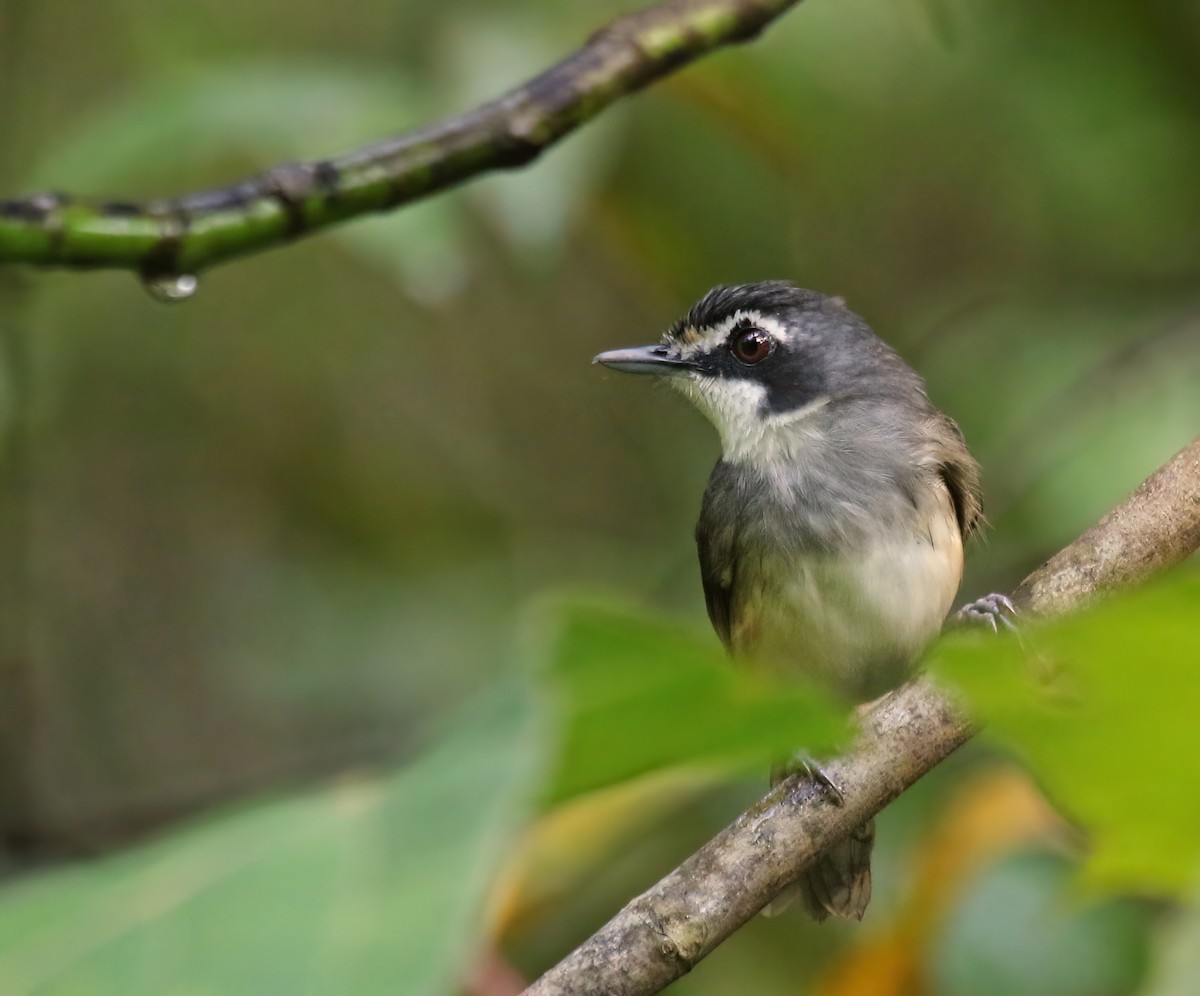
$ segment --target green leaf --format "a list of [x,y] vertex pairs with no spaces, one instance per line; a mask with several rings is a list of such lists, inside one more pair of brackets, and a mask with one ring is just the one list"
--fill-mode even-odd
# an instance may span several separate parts
[[1024,756],[1053,799],[1088,832],[1090,847],[1086,872],[1091,883],[1108,888],[1147,888],[1175,893],[1190,885],[1200,857],[1200,793],[1197,789],[1197,719],[1200,715],[1200,628],[1196,624],[1200,593],[1200,573],[1184,571],[1146,588],[1103,601],[1086,613],[1047,623],[1028,623],[1018,639],[997,639],[988,634],[963,634],[940,644],[933,656],[933,666],[961,687],[980,710],[989,736],[1002,741]]
[[827,694],[801,685],[771,683],[733,667],[712,636],[628,611],[596,604],[562,603],[541,615],[542,652],[560,716],[562,744],[558,767],[546,791],[553,802],[653,770],[684,764],[768,765],[801,749],[813,752],[829,751],[845,736],[847,709]]
[[439,994],[453,992],[475,938],[483,891],[500,853],[520,820],[539,771],[541,731],[524,689],[508,684],[491,689],[463,711],[428,752],[395,776],[354,778],[317,793],[233,813],[116,857],[35,877],[0,894],[0,976],[5,994],[222,994],[282,992]]

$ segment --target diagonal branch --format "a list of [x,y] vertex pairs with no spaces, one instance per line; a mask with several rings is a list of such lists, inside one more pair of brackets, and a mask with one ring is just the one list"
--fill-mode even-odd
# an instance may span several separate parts
[[523,166],[621,97],[637,91],[716,48],[751,39],[799,0],[669,0],[619,18],[594,34],[580,49],[519,87],[468,112],[334,158],[316,162],[283,164],[233,186],[140,204],[78,200],[66,194],[41,194],[20,200],[0,200],[0,261],[72,267],[134,268],[150,278],[193,273],[223,261],[266,249],[365,213],[390,210],[459,184],[486,171]]
[[[867,820],[972,736],[972,726],[956,704],[924,677],[889,694],[866,714],[855,749],[824,767],[843,789],[845,805],[832,808],[819,791],[801,777],[789,778],[649,890],[634,899],[609,922],[527,989],[526,996],[639,996],[657,992],[687,972],[775,897],[817,854]],[[1200,545],[1200,436],[1142,484],[1127,501],[1027,578],[1014,595],[1028,612],[1047,613],[1073,609],[1098,592],[1137,583],[1189,557]]]

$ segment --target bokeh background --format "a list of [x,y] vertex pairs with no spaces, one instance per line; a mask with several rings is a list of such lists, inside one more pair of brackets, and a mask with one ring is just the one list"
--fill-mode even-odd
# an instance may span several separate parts
[[[844,297],[927,378],[932,399],[956,417],[985,469],[989,534],[970,553],[965,593],[1009,589],[1190,439],[1200,423],[1200,9],[1186,0],[968,2],[962,0],[808,0],[752,44],[719,53],[611,110],[528,168],[203,274],[194,300],[165,307],[127,275],[0,270],[0,426],[4,432],[0,654],[0,992],[504,992],[543,969],[719,828],[764,787],[761,776],[674,770],[552,805],[545,791],[559,717],[535,665],[547,599],[582,590],[707,639],[691,533],[716,436],[676,398],[589,365],[597,350],[651,341],[711,285],[780,276]],[[198,0],[185,4],[3,0],[0,20],[0,191],[17,196],[44,189],[143,198],[223,184],[282,160],[323,157],[472,105],[542,69],[631,3]],[[898,801],[881,819],[874,904],[864,925],[812,925],[795,916],[750,924],[672,992],[1166,993],[1178,911],[1154,895],[1080,893],[1072,877],[1085,847],[1009,754],[980,743]],[[614,744],[648,734],[616,721]]]

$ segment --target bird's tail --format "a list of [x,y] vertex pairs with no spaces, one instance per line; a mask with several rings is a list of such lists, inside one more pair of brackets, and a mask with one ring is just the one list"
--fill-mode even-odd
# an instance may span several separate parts
[[820,923],[830,915],[861,920],[871,897],[871,881],[870,860],[875,834],[874,819],[853,830],[849,836],[822,852],[804,872],[799,879],[773,900],[764,911],[765,915],[775,916],[798,900],[807,914]]

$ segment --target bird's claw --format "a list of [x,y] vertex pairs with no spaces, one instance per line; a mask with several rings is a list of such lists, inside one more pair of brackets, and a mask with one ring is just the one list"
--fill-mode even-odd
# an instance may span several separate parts
[[787,763],[777,766],[772,773],[772,784],[777,784],[785,778],[794,774],[802,774],[817,786],[828,801],[836,807],[842,807],[845,801],[842,789],[811,757],[800,755]]
[[967,604],[958,610],[954,618],[956,623],[969,625],[982,623],[991,627],[994,632],[998,632],[1001,624],[1010,631],[1017,632],[1017,627],[1014,621],[1017,614],[1016,606],[1006,595],[999,593],[992,593]]
[[829,801],[835,806],[840,807],[844,806],[845,801],[843,792],[839,785],[820,767],[810,759],[806,759],[801,763],[800,767],[811,780],[818,785]]

